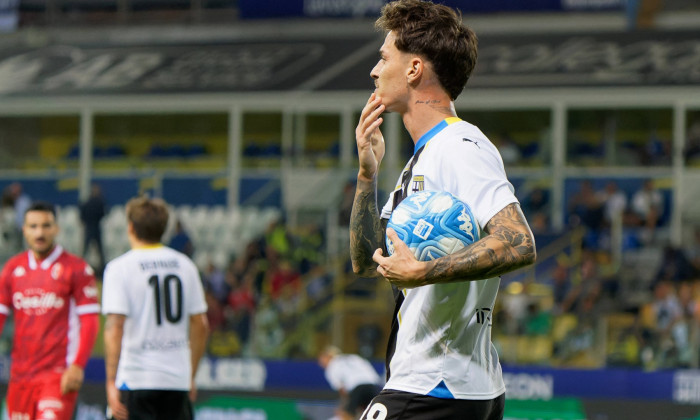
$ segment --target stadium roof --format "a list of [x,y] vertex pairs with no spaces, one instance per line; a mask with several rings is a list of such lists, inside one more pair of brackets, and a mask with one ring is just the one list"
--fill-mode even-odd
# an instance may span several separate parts
[[[262,22],[203,28],[163,28],[141,27],[104,29],[23,31],[0,39],[0,96],[20,97],[106,94],[287,92],[292,91],[365,91],[373,89],[369,72],[376,62],[382,36],[373,30],[371,20],[342,23],[331,21],[308,23]],[[603,18],[597,30],[584,26],[538,32],[521,20],[496,31],[474,25],[480,38],[479,60],[476,71],[469,83],[470,88],[568,87],[608,86],[677,86],[700,85],[700,29],[630,32],[607,26]]]

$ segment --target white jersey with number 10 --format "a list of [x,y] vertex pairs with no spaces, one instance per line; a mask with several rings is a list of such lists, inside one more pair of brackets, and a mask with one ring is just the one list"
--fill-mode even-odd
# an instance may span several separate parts
[[189,390],[190,386],[191,366],[189,339],[189,319],[191,315],[203,313],[207,310],[203,289],[198,270],[188,257],[168,247],[160,245],[152,247],[134,249],[113,260],[106,266],[103,283],[102,308],[104,314],[124,314],[126,318],[116,382],[118,389],[145,389]]

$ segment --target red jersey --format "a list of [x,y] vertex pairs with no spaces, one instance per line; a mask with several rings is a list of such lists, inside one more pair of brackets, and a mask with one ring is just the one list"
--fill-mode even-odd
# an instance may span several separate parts
[[74,361],[79,342],[79,315],[99,312],[98,293],[93,270],[84,260],[63,250],[61,246],[56,246],[53,252],[44,260],[37,262],[32,251],[26,251],[11,258],[4,267],[0,276],[0,313],[9,315],[10,311],[14,312],[14,333],[11,369],[11,380],[20,381],[35,379],[44,373],[61,372]]

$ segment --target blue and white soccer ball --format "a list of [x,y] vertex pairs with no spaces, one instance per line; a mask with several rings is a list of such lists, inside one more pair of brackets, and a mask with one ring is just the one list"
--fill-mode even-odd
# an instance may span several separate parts
[[[432,260],[453,253],[478,240],[479,236],[479,228],[469,206],[448,192],[440,191],[422,191],[413,194],[403,200],[393,211],[387,226],[395,230],[399,238],[406,243],[417,259],[421,261]],[[386,244],[389,255],[393,255],[394,249],[393,243],[386,236]]]

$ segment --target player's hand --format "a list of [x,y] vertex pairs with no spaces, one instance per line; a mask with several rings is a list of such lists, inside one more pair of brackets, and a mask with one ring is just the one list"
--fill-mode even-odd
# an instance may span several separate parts
[[60,390],[62,395],[72,392],[79,391],[82,385],[84,378],[84,374],[83,369],[79,366],[75,364],[71,364],[63,373],[61,377],[60,386]]
[[373,259],[378,265],[377,272],[391,283],[399,288],[414,288],[427,284],[422,280],[425,263],[418,261],[405,243],[401,240],[393,229],[387,228],[387,235],[393,244],[394,250],[392,256],[384,257],[382,249],[377,249],[373,255]]
[[106,385],[107,401],[109,407],[115,420],[128,420],[128,412],[126,407],[121,401],[120,396],[120,392],[113,381],[108,381]]
[[377,173],[380,164],[384,156],[385,150],[384,138],[379,128],[383,121],[381,114],[385,111],[385,106],[381,103],[381,99],[373,92],[361,113],[360,119],[356,128],[356,140],[358,149],[359,165],[360,167],[358,176],[368,180],[373,180]]

